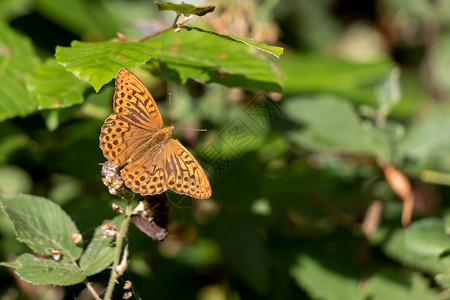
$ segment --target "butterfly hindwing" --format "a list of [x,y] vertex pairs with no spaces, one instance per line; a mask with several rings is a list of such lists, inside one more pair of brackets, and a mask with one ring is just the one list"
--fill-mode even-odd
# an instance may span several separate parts
[[126,185],[131,188],[134,192],[143,195],[152,195],[159,194],[169,189],[177,193],[182,194],[200,199],[205,199],[211,197],[211,189],[209,181],[203,169],[199,163],[179,141],[170,138],[167,143],[156,146],[153,150],[138,160],[124,167],[121,173]]
[[163,167],[163,145],[158,145],[143,156],[127,165],[121,170],[121,175],[126,185],[136,193],[143,195],[143,196],[150,195],[160,194],[167,190]]
[[178,140],[170,139],[165,146],[164,153],[164,170],[165,178],[168,189],[172,190],[178,193],[201,199],[209,198],[211,195],[211,189],[209,181],[203,169],[198,161],[193,156]]

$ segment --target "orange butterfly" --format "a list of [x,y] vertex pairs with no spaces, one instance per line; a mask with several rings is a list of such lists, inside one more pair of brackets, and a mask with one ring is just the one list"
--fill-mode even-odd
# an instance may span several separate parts
[[122,168],[120,172],[126,186],[136,193],[143,195],[151,195],[160,194],[169,189],[177,193],[201,199],[210,198],[212,191],[209,181],[203,169],[199,163],[180,142],[171,138],[175,127],[171,126],[164,127],[161,115],[151,94],[142,82],[132,73],[125,69],[121,69],[117,77],[113,105],[114,112],[107,118],[101,129],[100,144],[104,156],[112,163]]

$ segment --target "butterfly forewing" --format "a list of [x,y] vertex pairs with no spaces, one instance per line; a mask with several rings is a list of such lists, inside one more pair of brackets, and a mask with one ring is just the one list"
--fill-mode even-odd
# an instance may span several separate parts
[[119,118],[117,114],[113,114],[107,118],[101,130],[100,141],[100,146],[103,151],[104,157],[119,167],[123,165],[134,155],[141,145],[147,141],[150,135],[150,132],[134,126],[127,122]]
[[122,119],[135,126],[148,130],[157,130],[163,127],[163,121],[155,102],[151,94],[142,82],[131,72],[125,69],[121,69],[116,79],[116,85],[113,105],[114,107],[114,112]]

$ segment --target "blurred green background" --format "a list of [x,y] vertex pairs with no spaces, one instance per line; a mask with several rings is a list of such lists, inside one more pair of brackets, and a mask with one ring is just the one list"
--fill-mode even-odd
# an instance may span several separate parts
[[[217,79],[210,81],[189,80],[183,85],[169,74],[137,70],[136,74],[146,83],[157,101],[165,122],[179,128],[207,128],[207,133],[177,128],[175,134],[199,159],[209,175],[213,191],[211,200],[195,200],[169,193],[169,237],[163,242],[155,242],[131,225],[128,238],[130,257],[129,266],[114,294],[120,299],[124,292],[120,287],[126,279],[132,281],[134,299],[379,299],[450,299],[450,266],[448,260],[450,221],[448,210],[450,159],[450,1],[353,0],[250,0],[246,1],[189,1],[195,5],[216,5],[215,12],[189,22],[218,32],[244,37],[286,48],[280,59],[264,53],[254,54],[271,64],[274,78],[270,86],[244,82],[245,90]],[[102,183],[99,163],[104,162],[98,139],[103,121],[112,112],[113,81],[103,87],[98,94],[90,87],[72,97],[77,99],[58,108],[45,106],[45,99],[37,99],[37,108],[10,113],[11,100],[21,102],[15,83],[1,80],[0,87],[0,193],[4,198],[23,192],[46,197],[62,206],[75,222],[87,242],[101,221],[115,217],[110,203],[125,204],[110,194]],[[32,83],[39,63],[55,56],[55,46],[69,46],[73,40],[102,41],[115,37],[117,31],[135,39],[174,21],[174,13],[158,11],[152,1],[96,0],[0,0],[0,66],[0,80],[8,63],[7,31],[14,30],[30,42],[36,57],[26,62],[28,69],[16,71],[19,78]],[[85,289],[83,285],[64,287],[35,286],[22,282],[10,269],[0,268],[1,299],[74,299]],[[401,226],[402,201],[392,190],[378,164],[381,160],[393,165],[410,179],[415,201],[415,209],[409,227]],[[16,239],[9,221],[2,215],[0,219],[0,261],[10,260],[29,250]],[[106,284],[109,274],[107,270],[89,279],[101,290]],[[69,92],[85,83],[75,78],[65,88]],[[250,67],[236,59],[236,64],[248,71]],[[169,110],[168,92],[172,93]],[[220,52],[219,46],[210,50]]]

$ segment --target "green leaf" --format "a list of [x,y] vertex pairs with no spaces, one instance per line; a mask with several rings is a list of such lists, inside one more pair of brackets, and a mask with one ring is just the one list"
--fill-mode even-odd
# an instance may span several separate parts
[[[110,266],[113,261],[115,252],[115,245],[112,244],[115,238],[113,237],[104,237],[102,233],[102,229],[100,225],[99,227],[97,227],[93,237],[90,243],[83,254],[80,260],[80,266],[87,276],[93,275],[101,271]],[[115,225],[119,230],[121,224],[123,220],[123,214],[110,221],[110,224]]]
[[[364,299],[363,295],[361,294],[356,270],[352,268],[350,263],[347,265],[345,273],[353,273],[351,274],[344,274],[341,272],[334,271],[325,265],[320,261],[306,254],[302,254],[298,256],[296,264],[290,268],[290,273],[300,287],[306,290],[313,299],[342,300]],[[341,264],[345,263],[340,260]]]
[[0,165],[0,194],[5,197],[11,197],[19,193],[24,193],[32,191],[33,182],[28,172],[22,169],[16,165]]
[[[270,276],[269,265],[270,258],[267,247],[265,247],[264,243],[257,234],[258,226],[254,223],[238,221],[240,219],[238,215],[234,215],[234,220],[231,220],[226,232],[219,240],[220,246],[224,260],[226,261],[232,271],[248,286],[260,294],[264,294],[268,293]],[[218,253],[215,253],[213,259],[218,259]],[[213,251],[209,250],[209,255],[213,254],[216,250]]]
[[57,174],[52,174],[51,178],[52,186],[48,192],[49,197],[56,203],[62,206],[68,203],[73,200],[77,200],[82,196],[84,192],[83,180],[77,177],[62,173]]
[[154,3],[158,6],[158,10],[160,11],[164,11],[168,10],[176,12],[177,14],[181,14],[186,16],[191,15],[193,15],[202,16],[214,11],[215,7],[216,6],[203,6],[197,7],[189,4],[185,4],[184,2],[181,4],[176,4],[158,1],[154,1]]
[[87,86],[86,84],[75,77],[62,66],[57,63],[55,59],[49,59],[43,64],[42,64],[32,73],[28,79],[28,88],[31,98],[35,100],[38,104],[38,109],[45,109],[69,107],[70,106],[81,103],[84,101],[83,93]]
[[400,74],[398,69],[394,68],[386,79],[379,85],[377,90],[378,100],[378,119],[385,122],[388,115],[398,103],[401,97],[401,93],[399,79]]
[[3,266],[16,268],[16,273],[24,280],[36,284],[51,284],[63,286],[72,285],[82,282],[86,279],[86,275],[84,275],[77,265],[71,262],[63,261],[57,261],[52,259],[48,259],[36,257],[30,254],[22,254],[16,261],[9,263],[0,263]]
[[0,163],[4,164],[9,162],[11,155],[12,155],[21,149],[29,147],[29,139],[28,135],[24,135],[22,129],[15,125],[11,122],[3,122],[0,126],[1,126],[0,145]]
[[450,252],[448,248],[445,252],[440,255],[440,261],[444,263],[447,268],[446,272],[445,272],[435,275],[435,280],[445,288],[449,289],[450,287]]
[[117,23],[109,13],[102,1],[70,0],[61,1],[47,0],[36,0],[35,3],[36,8],[39,13],[70,31],[80,36],[82,36],[92,40],[103,40],[115,36],[115,34],[118,30]]
[[415,255],[423,257],[437,257],[446,250],[450,248],[450,237],[446,234],[443,220],[436,218],[430,218],[423,219],[415,222],[405,229],[404,235],[405,239],[405,246],[412,251],[414,251]]
[[45,198],[29,195],[18,195],[8,199],[0,197],[1,208],[6,214],[13,224],[16,234],[18,240],[23,242],[29,246],[34,252],[44,255],[52,256],[52,250],[59,250],[61,254],[61,261],[68,261],[72,262],[76,260],[81,256],[82,250],[69,236],[73,233],[79,233],[77,227],[66,213],[55,203]]
[[443,287],[447,289],[450,289],[450,274],[439,274],[435,276],[435,280]]
[[188,30],[195,30],[201,32],[210,34],[224,38],[231,41],[238,42],[244,44],[248,46],[273,55],[278,58],[284,53],[284,49],[280,47],[272,46],[265,43],[255,41],[249,38],[242,37],[231,35],[221,34],[216,32],[203,29],[197,27],[183,26],[179,26]]
[[[424,255],[425,251],[418,249],[412,248],[416,243],[413,242],[409,236],[409,242],[406,242],[407,238],[405,233],[406,229],[397,229],[386,235],[386,240],[382,246],[383,251],[390,257],[406,266],[409,266],[431,274],[444,273],[448,270],[445,264],[440,259],[438,255]],[[383,229],[378,230],[383,232]]]
[[84,115],[91,118],[103,121],[111,114],[111,99],[114,92],[114,86],[108,86],[104,88],[98,93],[93,93],[88,96],[85,103],[82,107],[81,110]]
[[446,105],[437,105],[429,109],[421,112],[421,118],[411,125],[404,139],[399,142],[399,157],[403,159],[408,159],[414,161],[423,169],[427,168],[449,173],[450,171],[450,154],[448,150],[450,147],[450,118],[448,117],[450,113],[450,106]]
[[429,65],[429,74],[430,78],[433,78],[433,85],[436,92],[444,94],[448,94],[450,91],[450,79],[448,75],[448,67],[450,63],[450,58],[449,54],[450,50],[450,39],[448,35],[443,33],[444,34],[438,34],[435,39],[434,46],[430,50],[430,55],[428,63]]
[[18,116],[23,117],[35,111],[37,107],[36,101],[28,96],[26,84],[26,76],[33,71],[38,64],[39,60],[30,41],[9,27],[0,20],[0,63],[1,67],[0,78],[0,121]]
[[0,16],[0,20],[9,20],[19,15],[24,14],[29,10],[29,6],[31,5],[31,0],[2,0],[1,5]]
[[176,33],[171,30],[151,39],[162,43],[162,49],[159,57],[153,61],[157,66],[159,70],[159,75],[167,79],[178,82],[185,83],[189,78],[206,83],[218,83],[230,87],[239,87],[251,90],[260,90],[282,92],[282,84],[279,76],[275,74],[267,60],[258,57],[253,53],[252,49],[242,44],[234,42],[212,35],[194,31],[183,31]]
[[297,97],[286,100],[283,107],[283,111],[290,119],[299,124],[300,129],[292,130],[287,133],[289,138],[300,147],[323,151],[338,151],[374,154],[380,150],[374,141],[369,130],[364,127],[359,119],[350,103],[330,95],[326,96],[301,97]]
[[46,126],[49,131],[53,131],[57,129],[59,127],[60,123],[60,114],[61,110],[57,109],[55,109],[51,110],[43,111],[41,114],[45,122]]
[[428,280],[424,276],[417,272],[411,274],[406,272],[401,272],[397,269],[389,268],[385,268],[378,271],[369,278],[366,288],[370,293],[371,297],[368,299],[379,300],[385,299],[408,300],[428,300],[436,299],[436,294],[430,289]]
[[113,39],[105,42],[94,42],[90,43],[77,41],[73,41],[70,47],[62,47],[58,46],[55,53],[58,63],[63,65],[77,77],[91,84],[97,92],[98,92],[103,85],[107,83],[113,78],[115,78],[120,69],[125,68],[132,70],[148,61],[149,59],[157,57],[159,53],[160,44],[151,40],[147,40],[143,42],[124,42],[117,39]]
[[443,219],[444,223],[444,229],[446,234],[449,235],[450,235],[450,215],[448,212],[444,217]]
[[371,63],[359,63],[351,62],[336,58],[320,55],[298,54],[284,55],[280,61],[281,68],[286,77],[285,84],[285,92],[288,94],[317,92],[324,93],[329,92],[363,103],[376,105],[376,95],[374,92],[374,86],[383,82],[388,76],[393,67],[393,63],[389,61],[382,61]]
[[170,258],[178,261],[182,263],[188,264],[197,267],[206,266],[218,263],[222,257],[220,250],[216,242],[207,239],[203,239],[199,238],[193,243],[183,248],[176,252],[170,252],[166,255]]

